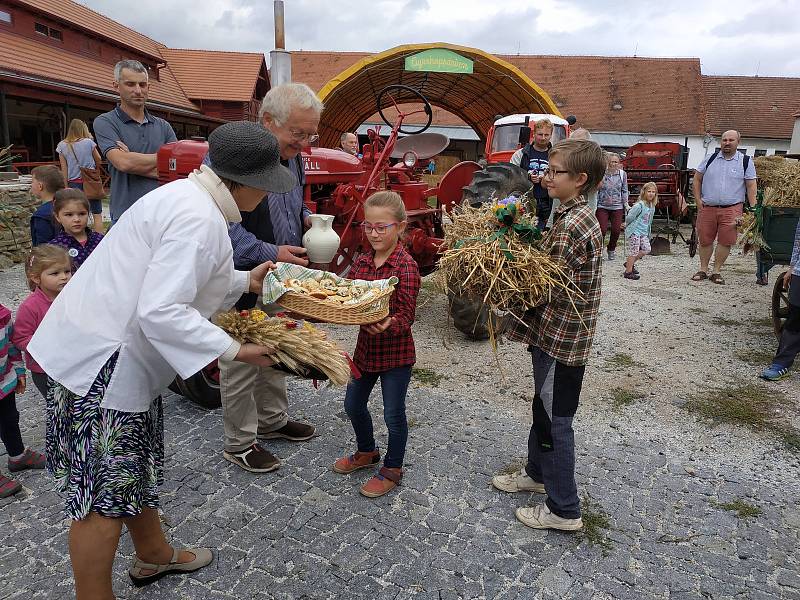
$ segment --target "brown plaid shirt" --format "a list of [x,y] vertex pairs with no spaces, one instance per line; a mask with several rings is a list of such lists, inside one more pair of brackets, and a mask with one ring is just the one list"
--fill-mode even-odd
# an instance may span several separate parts
[[527,311],[521,317],[523,323],[518,319],[513,319],[506,334],[509,339],[535,346],[566,365],[578,366],[587,364],[596,324],[601,294],[601,275],[602,235],[597,219],[582,196],[563,203],[556,209],[552,228],[545,239],[545,245],[550,247],[550,254],[572,273],[574,282],[583,294],[582,299],[573,295],[575,307],[565,293],[554,294],[550,302]]

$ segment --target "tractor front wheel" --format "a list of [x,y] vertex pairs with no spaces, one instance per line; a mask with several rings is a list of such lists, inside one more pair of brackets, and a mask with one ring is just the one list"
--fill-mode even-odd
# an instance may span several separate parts
[[[481,170],[475,171],[471,183],[463,188],[463,200],[473,206],[478,206],[484,202],[504,199],[512,194],[522,194],[528,191],[532,185],[527,172],[518,166],[508,163],[491,164]],[[471,340],[488,340],[490,312],[487,306],[479,300],[469,297],[449,294],[450,313],[455,327]],[[455,282],[454,289],[458,288],[457,282]]]

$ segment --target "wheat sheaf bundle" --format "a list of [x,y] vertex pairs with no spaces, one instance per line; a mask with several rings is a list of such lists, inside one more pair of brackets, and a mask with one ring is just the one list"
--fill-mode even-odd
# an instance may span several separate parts
[[800,207],[800,161],[785,159],[781,167],[775,170],[770,176],[770,181],[764,193],[764,205],[768,206],[789,207]]
[[[554,290],[564,290],[571,300],[582,294],[571,279],[568,272],[546,252],[510,230],[505,234],[497,235],[502,228],[495,215],[496,206],[488,203],[476,208],[465,204],[459,207],[452,216],[452,224],[445,228],[444,251],[439,262],[440,282],[448,291],[458,295],[469,295],[479,299],[494,309],[505,311],[529,309],[551,300]],[[530,220],[524,215],[517,220],[525,226],[532,226]],[[541,243],[546,246],[546,239]]]
[[262,310],[236,312],[232,311],[220,314],[215,319],[215,323],[240,343],[253,343],[273,348],[275,353],[270,356],[296,373],[302,373],[306,367],[319,370],[325,374],[333,385],[344,386],[349,382],[351,371],[348,361],[342,351],[336,343],[328,339],[323,332],[308,323],[281,317],[268,317]]
[[747,254],[752,250],[767,250],[769,249],[758,226],[758,220],[755,213],[749,212],[743,215],[741,220],[737,226],[737,230],[740,234],[736,244],[741,245],[743,254]]
[[786,161],[783,156],[777,155],[772,155],[768,156],[760,156],[753,159],[760,186],[765,187],[769,187],[773,185],[775,176],[783,167]]

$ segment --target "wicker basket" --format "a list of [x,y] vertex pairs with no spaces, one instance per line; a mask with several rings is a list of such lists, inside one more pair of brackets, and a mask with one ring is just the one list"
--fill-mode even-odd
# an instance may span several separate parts
[[362,303],[345,305],[314,298],[307,295],[294,292],[286,292],[276,302],[293,313],[323,322],[348,325],[362,325],[374,323],[385,319],[389,313],[389,301],[394,289],[394,285],[378,291],[376,295]]

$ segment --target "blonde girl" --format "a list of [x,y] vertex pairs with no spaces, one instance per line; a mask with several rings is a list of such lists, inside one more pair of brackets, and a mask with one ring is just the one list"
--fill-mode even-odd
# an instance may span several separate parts
[[414,319],[420,280],[417,264],[404,248],[402,237],[407,225],[407,218],[403,201],[397,193],[383,190],[370,196],[365,203],[363,229],[373,251],[361,255],[354,263],[350,276],[355,279],[373,280],[397,277],[398,283],[390,301],[390,314],[385,320],[374,324],[361,326],[353,359],[362,376],[348,384],[345,399],[345,409],[356,433],[357,449],[355,453],[338,459],[332,467],[335,472],[344,474],[379,465],[380,457],[375,441],[371,416],[367,407],[369,395],[380,378],[388,440],[384,463],[377,473],[360,488],[361,493],[368,498],[382,496],[400,484],[403,474],[402,468],[408,434],[408,426],[405,407],[407,390],[411,377],[412,366],[415,362],[415,348],[411,330]]
[[[83,190],[83,181],[80,168],[98,168],[102,162],[99,152],[86,123],[78,118],[71,120],[68,130],[67,136],[57,145],[56,150],[59,156],[60,168],[68,187]],[[93,218],[93,227],[95,231],[103,233],[102,216],[102,201],[94,199],[91,203],[91,211]]]
[[31,372],[34,384],[41,394],[46,398],[47,388],[47,376],[44,371],[27,353],[27,346],[46,314],[54,300],[72,276],[72,265],[66,250],[60,247],[48,244],[43,244],[32,249],[25,264],[25,273],[31,294],[22,302],[17,311],[17,315],[11,339],[14,345],[24,354],[26,366]]
[[650,242],[649,242],[653,218],[658,200],[658,192],[657,185],[652,181],[644,184],[640,191],[638,202],[631,208],[626,217],[625,224],[625,231],[627,254],[627,258],[623,275],[626,279],[637,280],[641,277],[635,267],[635,262],[651,252]]

